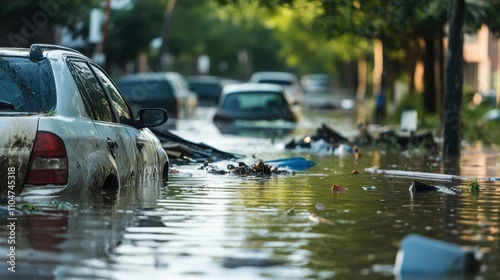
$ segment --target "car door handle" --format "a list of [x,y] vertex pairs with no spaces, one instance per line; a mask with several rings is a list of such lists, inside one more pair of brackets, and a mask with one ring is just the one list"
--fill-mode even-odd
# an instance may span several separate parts
[[141,150],[142,152],[142,150],[145,146],[145,144],[140,142],[136,142],[136,146],[140,152]]
[[114,148],[118,148],[118,143],[115,141],[109,138],[107,138],[107,143],[109,148],[114,149]]

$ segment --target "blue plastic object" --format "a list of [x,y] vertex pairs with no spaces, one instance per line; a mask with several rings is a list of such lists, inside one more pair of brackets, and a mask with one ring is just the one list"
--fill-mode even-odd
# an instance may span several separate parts
[[306,160],[305,158],[299,157],[294,157],[292,158],[286,158],[271,160],[267,160],[263,162],[265,163],[274,166],[278,166],[283,168],[287,168],[293,170],[300,171],[304,171],[314,166],[315,162],[314,161]]
[[403,239],[401,246],[396,258],[394,270],[395,274],[404,279],[447,279],[452,276],[470,274],[476,273],[479,269],[480,253],[476,250],[465,248],[455,244],[433,239],[415,234],[410,234]]

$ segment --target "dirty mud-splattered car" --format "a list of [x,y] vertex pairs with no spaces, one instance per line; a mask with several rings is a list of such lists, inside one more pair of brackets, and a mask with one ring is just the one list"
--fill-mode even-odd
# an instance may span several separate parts
[[58,46],[34,44],[30,49],[0,48],[0,195],[11,198],[15,196],[65,194],[81,195],[98,194],[107,189],[159,185],[168,178],[168,158],[159,141],[148,128],[165,123],[168,117],[164,109],[142,109],[135,117],[118,89],[106,73],[88,58],[74,50]]

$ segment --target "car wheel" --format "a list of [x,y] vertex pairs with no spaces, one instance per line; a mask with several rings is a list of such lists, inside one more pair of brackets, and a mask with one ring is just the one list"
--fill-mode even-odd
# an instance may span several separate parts
[[105,202],[113,203],[116,202],[118,197],[119,191],[119,185],[116,177],[112,175],[109,175],[106,179],[102,186],[101,195],[103,199],[104,203]]

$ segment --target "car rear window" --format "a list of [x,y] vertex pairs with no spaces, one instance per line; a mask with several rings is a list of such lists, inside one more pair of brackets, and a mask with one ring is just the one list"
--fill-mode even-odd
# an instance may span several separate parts
[[[56,94],[55,85],[50,65],[48,59],[43,59],[37,62],[32,61],[26,57],[14,57],[0,56],[0,100],[4,102],[12,104],[14,107],[13,111],[17,112],[38,113],[45,113],[55,109],[56,105]],[[5,108],[1,106],[0,111]]]
[[217,84],[203,83],[194,83],[194,82],[189,84],[189,89],[194,92],[200,94],[204,96],[218,96],[222,90],[221,86]]
[[258,83],[266,83],[275,84],[283,86],[291,86],[294,84],[290,81],[283,80],[267,79],[262,79],[258,81],[260,82]]
[[238,93],[232,94],[227,95],[221,107],[226,110],[241,111],[253,111],[264,110],[268,109],[271,110],[275,108],[280,108],[285,105],[285,101],[281,94],[274,92],[246,92],[242,93]]
[[170,86],[167,81],[147,80],[142,80],[138,81],[121,81],[116,84],[128,102],[140,103],[151,99],[156,100],[165,98],[166,99],[173,99],[172,95],[172,91]]

